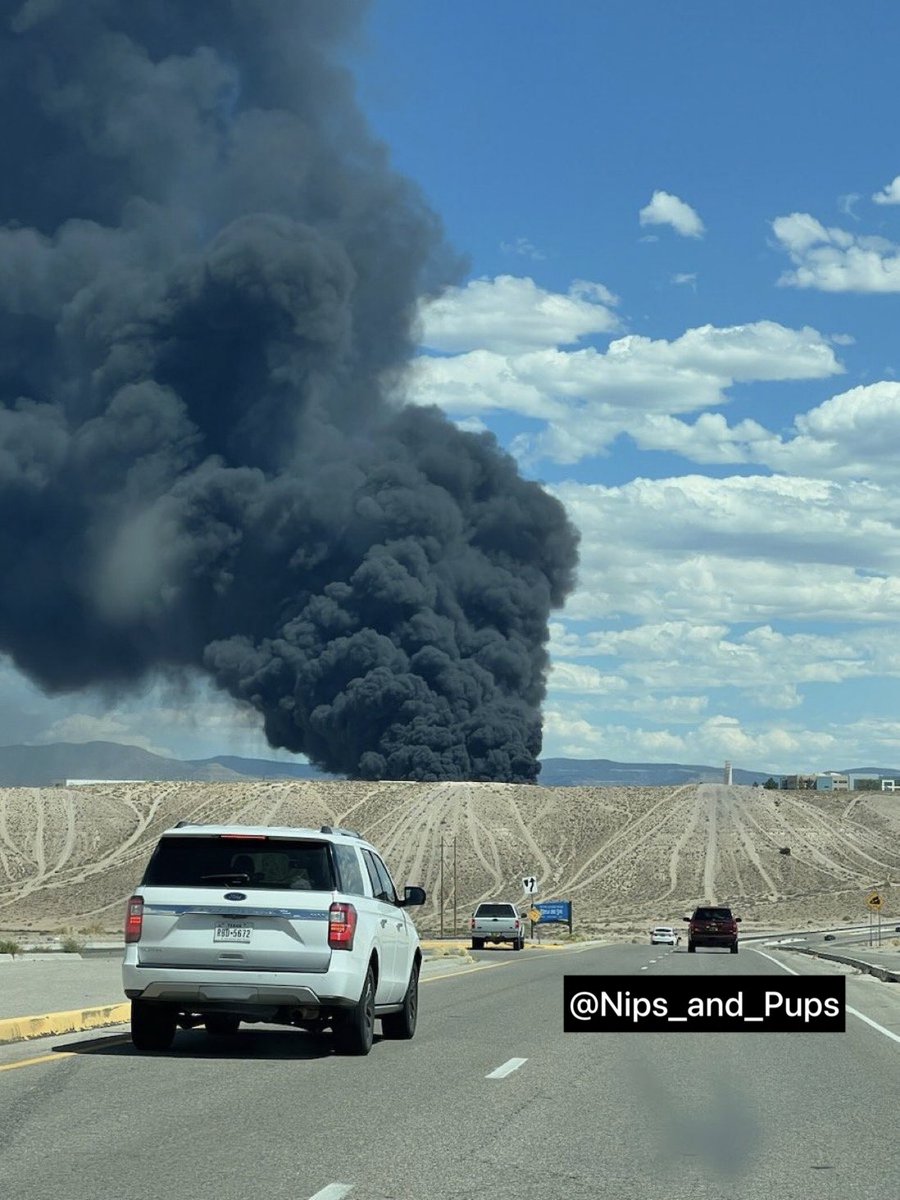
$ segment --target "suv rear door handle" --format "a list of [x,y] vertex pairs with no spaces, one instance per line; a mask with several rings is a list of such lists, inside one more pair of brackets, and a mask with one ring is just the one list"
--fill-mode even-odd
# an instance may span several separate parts
[[381,922],[380,922],[382,927],[385,927],[387,923],[387,918],[381,918]]

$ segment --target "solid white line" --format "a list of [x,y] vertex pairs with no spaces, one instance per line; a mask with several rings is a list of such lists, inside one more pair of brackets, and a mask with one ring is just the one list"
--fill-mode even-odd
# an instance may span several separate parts
[[521,1067],[524,1063],[528,1061],[526,1058],[512,1058],[502,1065],[486,1075],[485,1078],[492,1079],[504,1078]]
[[781,962],[770,955],[754,947],[748,947],[753,952],[765,958],[781,968],[786,972],[795,975],[799,975],[800,973]]
[[353,1185],[336,1182],[327,1185],[313,1195],[309,1200],[340,1200],[352,1190]]
[[[849,1005],[845,1005],[845,1011],[894,1041],[900,1043],[900,1036]],[[755,953],[759,954],[791,974],[798,975],[801,974],[771,956],[751,946]]]
[[852,1014],[865,1023],[883,1034],[894,1041],[900,1043],[900,1036],[857,1010],[849,1006],[845,1006],[847,1012]]

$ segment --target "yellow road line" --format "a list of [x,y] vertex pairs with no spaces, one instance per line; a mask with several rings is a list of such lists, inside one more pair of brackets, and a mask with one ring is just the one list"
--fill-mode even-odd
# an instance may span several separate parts
[[0,1072],[8,1071],[45,1062],[55,1061],[74,1056],[74,1052],[58,1052],[20,1060],[12,1063],[0,1065]]

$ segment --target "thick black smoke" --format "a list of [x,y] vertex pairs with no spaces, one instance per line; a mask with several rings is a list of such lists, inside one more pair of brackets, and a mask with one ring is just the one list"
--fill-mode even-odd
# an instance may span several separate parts
[[490,437],[461,432],[438,412],[392,402],[410,354],[416,301],[447,280],[452,259],[417,188],[391,170],[384,149],[368,132],[336,53],[358,25],[363,4],[344,0],[0,0],[0,648],[49,693],[144,681],[155,672],[198,668],[262,714],[269,743],[303,753],[328,770],[372,778],[533,780],[538,773],[548,614],[572,588],[577,539],[559,504],[519,473]]

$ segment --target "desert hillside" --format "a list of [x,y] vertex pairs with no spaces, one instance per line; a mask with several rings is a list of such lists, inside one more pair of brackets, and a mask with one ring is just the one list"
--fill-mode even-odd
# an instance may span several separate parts
[[709,784],[688,784],[674,788],[546,788],[497,784],[280,781],[250,783],[167,782],[68,788],[0,789],[0,931],[39,929],[118,930],[127,899],[160,832],[179,820],[288,825],[342,824],[359,830],[382,850],[398,884],[419,883],[429,891],[429,903],[416,918],[423,932],[439,926],[440,838],[444,835],[445,932],[452,927],[454,841],[460,927],[478,901],[488,898],[521,899],[521,876],[534,872],[542,880],[538,899],[572,899],[577,927],[588,931],[675,920],[703,900],[732,904],[750,925],[865,918],[864,891],[875,884],[885,889],[888,916],[900,918],[900,798],[874,793],[791,793]]

